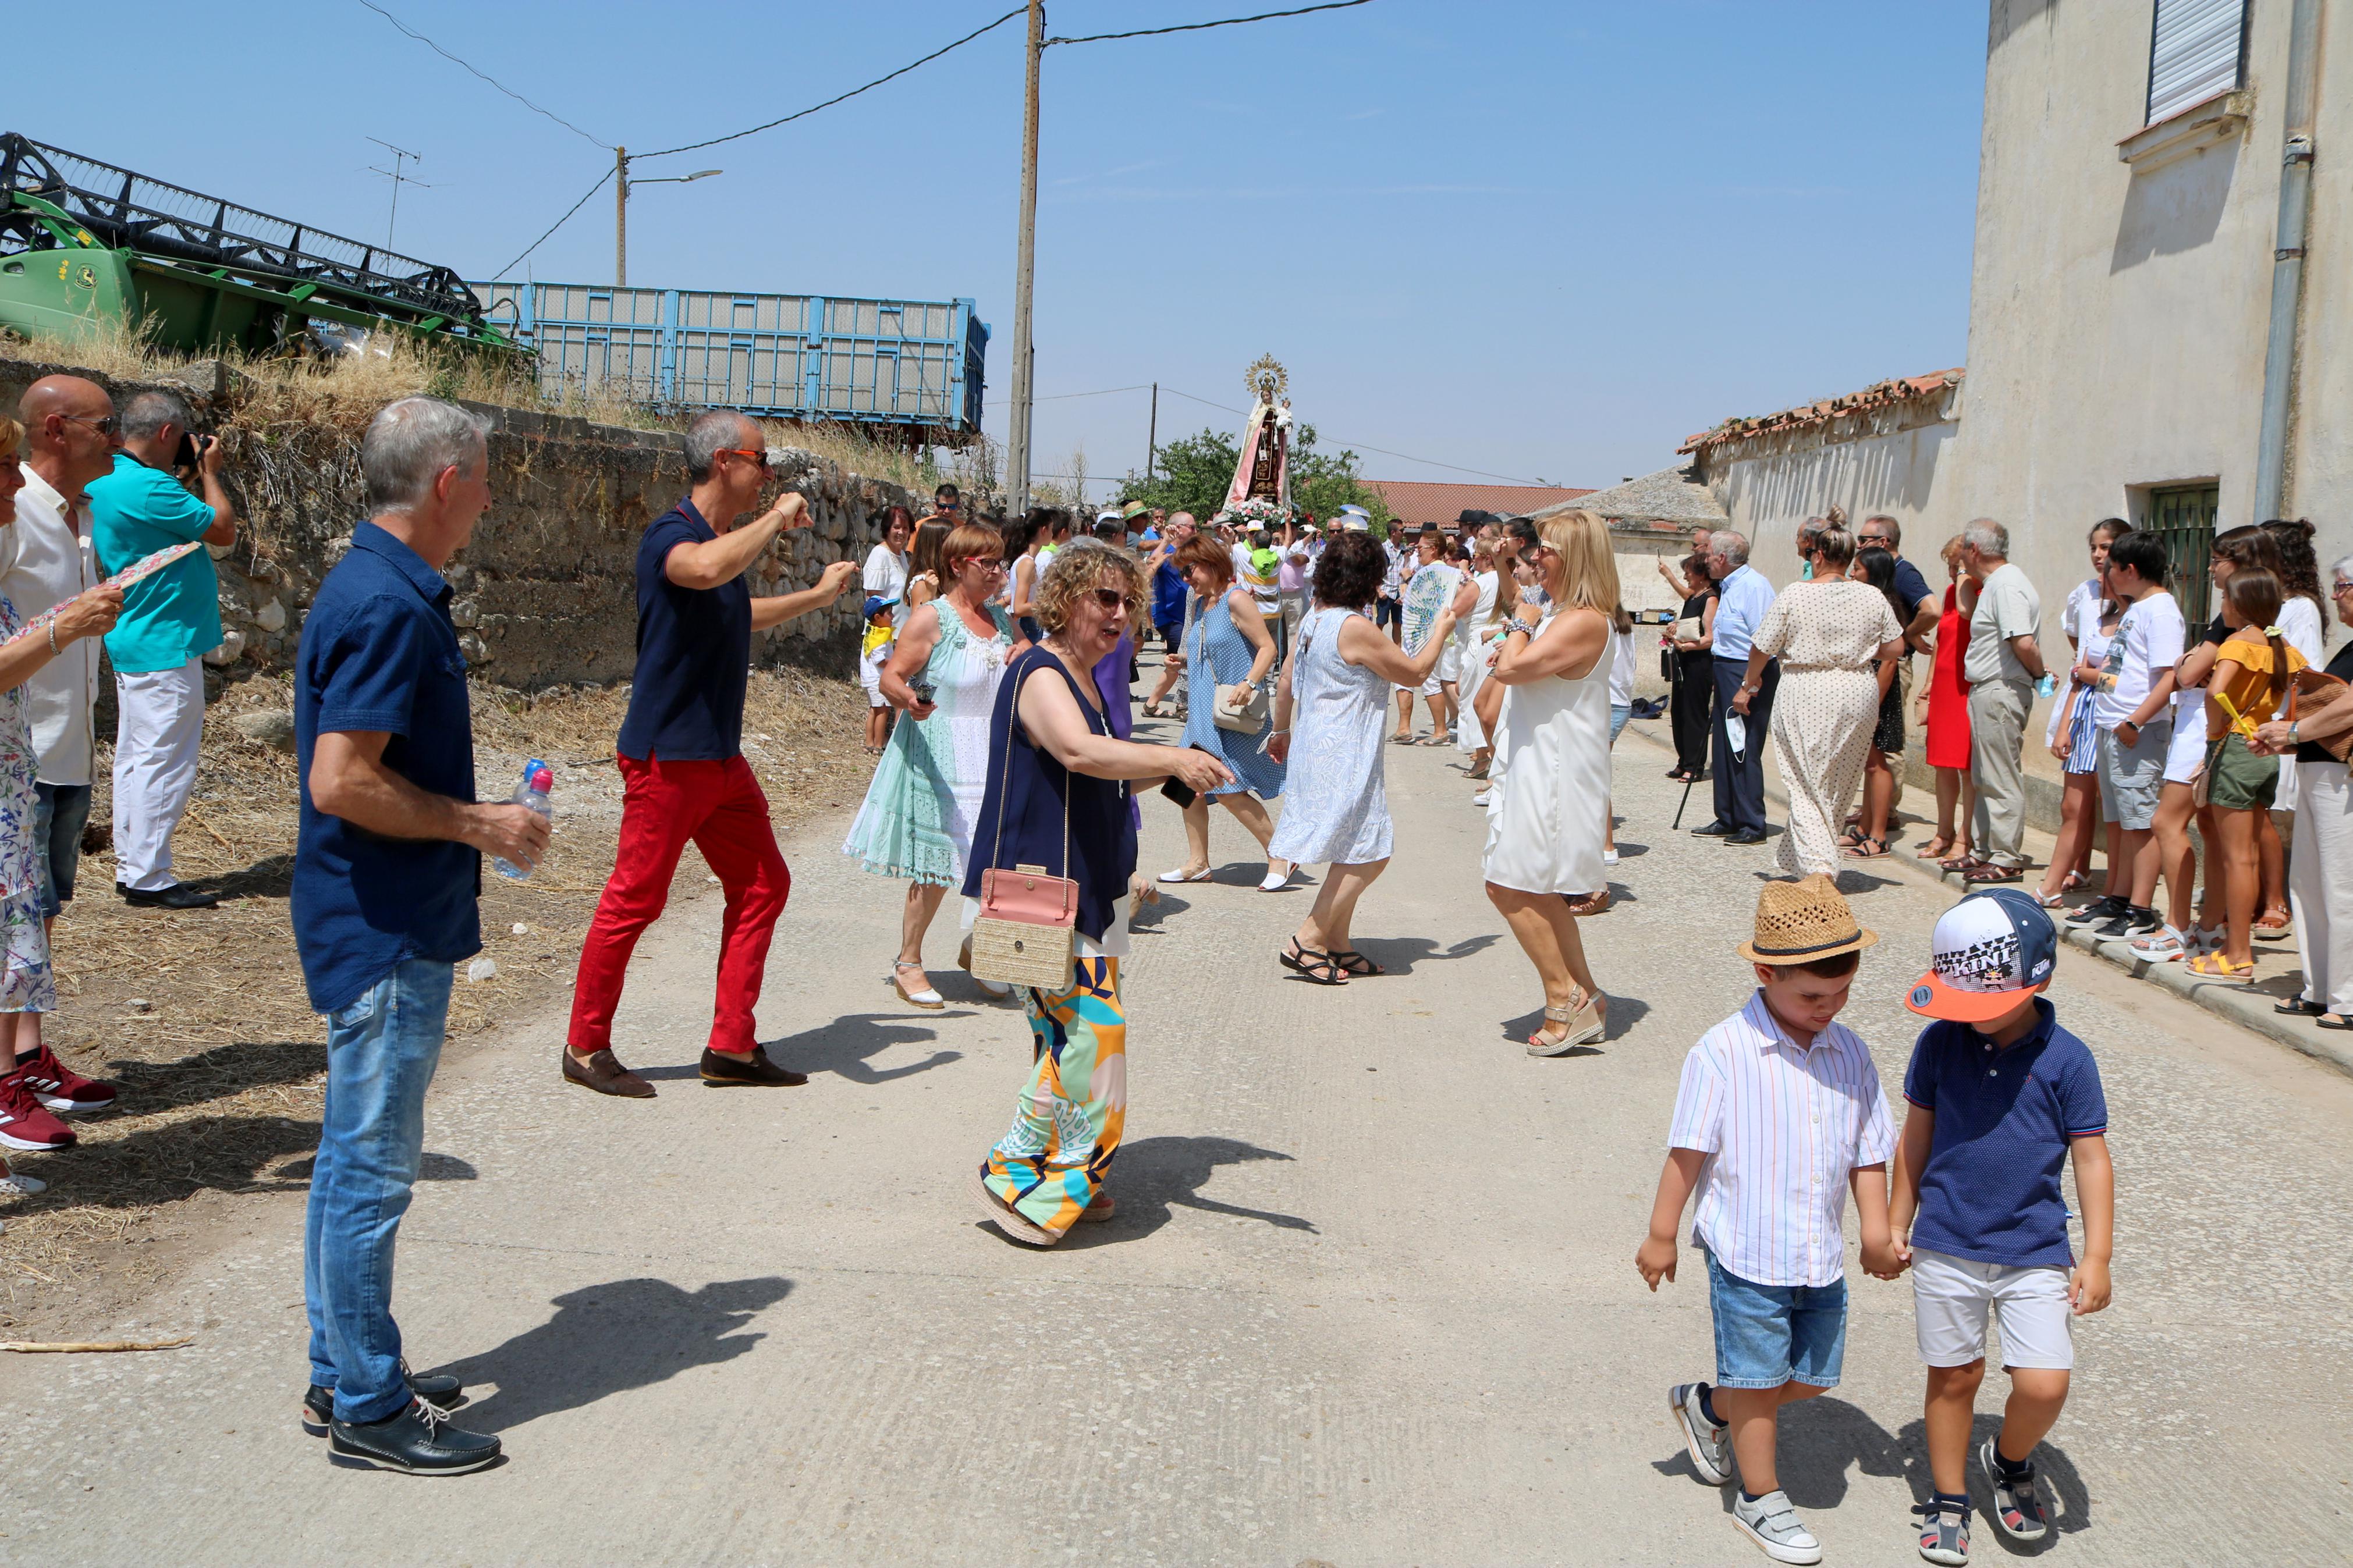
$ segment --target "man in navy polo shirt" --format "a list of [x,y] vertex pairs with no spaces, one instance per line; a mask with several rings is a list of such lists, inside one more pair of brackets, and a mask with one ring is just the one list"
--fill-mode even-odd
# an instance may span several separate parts
[[328,1017],[328,1084],[306,1220],[305,1278],[312,1371],[303,1425],[328,1436],[334,1462],[432,1475],[464,1473],[494,1461],[500,1439],[444,1426],[444,1412],[462,1397],[456,1378],[408,1375],[388,1302],[395,1240],[421,1159],[424,1099],[442,1047],[455,963],[480,950],[478,902],[481,854],[534,865],[548,843],[546,820],[523,805],[476,804],[466,666],[448,612],[451,591],[439,570],[468,540],[490,500],[484,423],[448,402],[416,396],[391,404],[369,425],[360,460],[371,520],[357,524],[346,556],[325,576],[303,626],[298,656],[295,718],[301,810],[290,911],[311,1005]]
[[638,633],[635,682],[616,749],[626,797],[615,867],[584,942],[562,1071],[565,1079],[605,1094],[650,1099],[654,1087],[619,1064],[609,1046],[629,954],[645,929],[661,913],[682,849],[691,840],[722,883],[724,898],[714,1020],[699,1068],[712,1085],[796,1085],[807,1078],[776,1066],[759,1050],[754,1017],[773,931],[790,885],[760,784],[740,751],[753,633],[832,604],[858,575],[856,561],[833,562],[815,586],[796,594],[754,599],[744,576],[782,531],[811,524],[805,498],[790,489],[755,521],[738,528],[769,479],[765,448],[759,427],[741,414],[712,411],[692,423],[686,442],[691,494],[648,527],[637,557]]

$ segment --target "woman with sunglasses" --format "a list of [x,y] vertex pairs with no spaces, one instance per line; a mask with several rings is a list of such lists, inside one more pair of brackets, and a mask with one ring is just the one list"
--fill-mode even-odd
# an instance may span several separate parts
[[[985,784],[982,769],[991,708],[1009,655],[1025,643],[994,596],[1005,569],[1002,535],[987,524],[964,521],[951,529],[938,550],[947,590],[912,613],[881,681],[883,696],[911,721],[897,724],[842,848],[870,872],[907,881],[901,950],[888,981],[903,1001],[923,1010],[939,1010],[945,1001],[930,983],[923,960],[923,941],[948,889],[963,882]],[[981,982],[991,995],[1005,995],[1006,987]]]
[[1173,775],[1198,793],[1232,782],[1225,764],[1198,751],[1122,741],[1111,733],[1105,697],[1092,672],[1128,632],[1144,599],[1144,577],[1131,554],[1083,538],[1065,545],[1041,576],[1035,600],[1045,639],[1014,655],[989,719],[986,791],[963,890],[969,900],[982,897],[984,872],[1035,866],[1076,883],[1072,967],[1063,985],[1019,989],[1033,1040],[1033,1065],[1017,1101],[1013,1122],[971,1174],[972,1190],[984,1211],[1004,1234],[1034,1247],[1052,1247],[1080,1220],[1107,1221],[1114,1205],[1101,1186],[1122,1137],[1127,1103],[1126,1022],[1120,986],[1137,847],[1131,789]]
[[1270,681],[1278,652],[1250,589],[1237,584],[1234,562],[1226,545],[1198,532],[1179,548],[1173,559],[1192,587],[1198,605],[1184,650],[1190,700],[1183,743],[1220,759],[1235,775],[1229,784],[1187,805],[1184,816],[1188,851],[1185,866],[1160,875],[1162,883],[1208,882],[1211,879],[1209,801],[1213,797],[1243,824],[1269,858],[1260,891],[1278,891],[1286,885],[1296,867],[1274,857],[1268,847],[1274,827],[1263,803],[1283,794],[1286,768],[1264,749],[1273,731],[1271,709],[1253,732],[1229,730],[1215,722],[1220,700],[1240,703]]

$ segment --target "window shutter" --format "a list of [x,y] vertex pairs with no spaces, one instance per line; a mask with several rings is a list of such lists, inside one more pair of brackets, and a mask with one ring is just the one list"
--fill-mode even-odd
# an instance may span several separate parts
[[2156,0],[2146,122],[2154,124],[2196,103],[2241,86],[2247,0]]

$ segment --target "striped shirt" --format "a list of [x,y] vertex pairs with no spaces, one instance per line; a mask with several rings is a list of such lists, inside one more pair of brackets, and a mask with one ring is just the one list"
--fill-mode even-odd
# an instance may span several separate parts
[[1704,1153],[1693,1232],[1728,1272],[1766,1287],[1827,1286],[1842,1278],[1845,1252],[1841,1226],[1851,1169],[1888,1162],[1896,1138],[1875,1065],[1861,1037],[1834,1021],[1818,1034],[1810,1047],[1799,1047],[1770,1013],[1759,990],[1741,1011],[1705,1034],[1686,1058],[1670,1131],[1670,1145]]

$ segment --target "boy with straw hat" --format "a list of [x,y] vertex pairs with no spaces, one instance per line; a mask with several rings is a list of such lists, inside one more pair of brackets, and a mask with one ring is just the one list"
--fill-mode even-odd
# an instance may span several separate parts
[[1779,1406],[1822,1394],[1840,1381],[1847,1303],[1841,1226],[1848,1190],[1855,1195],[1865,1270],[1885,1279],[1900,1274],[1889,1228],[1886,1165],[1897,1141],[1876,1069],[1865,1042],[1834,1020],[1848,1000],[1862,949],[1875,942],[1827,875],[1761,889],[1752,941],[1736,949],[1753,966],[1758,988],[1741,1010],[1704,1035],[1685,1062],[1650,1227],[1635,1265],[1651,1289],[1676,1275],[1678,1220],[1695,1187],[1699,1195],[1693,1230],[1708,1270],[1717,1363],[1717,1381],[1675,1385],[1668,1396],[1700,1480],[1719,1487],[1739,1476],[1731,1520],[1774,1562],[1817,1564],[1822,1551],[1777,1483],[1776,1446]]

